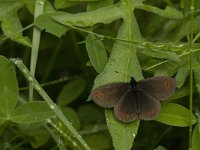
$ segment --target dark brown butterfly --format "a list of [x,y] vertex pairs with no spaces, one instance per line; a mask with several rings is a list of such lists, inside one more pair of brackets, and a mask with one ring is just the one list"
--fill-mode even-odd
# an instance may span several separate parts
[[175,79],[169,77],[161,76],[159,77],[153,77],[142,80],[138,82],[136,82],[134,78],[131,78],[131,79],[130,83],[121,82],[117,83],[109,83],[98,87],[91,91],[90,98],[97,104],[102,107],[106,108],[110,108],[114,107],[114,115],[118,120],[122,122],[127,123],[131,122],[137,119],[148,120],[154,120],[157,116],[159,113],[161,108],[160,104],[159,100],[160,101],[164,100],[170,96],[174,93],[176,87],[176,83]]

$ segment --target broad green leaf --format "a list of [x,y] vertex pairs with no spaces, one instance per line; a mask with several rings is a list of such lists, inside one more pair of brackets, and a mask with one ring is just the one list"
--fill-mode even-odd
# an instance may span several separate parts
[[95,9],[103,7],[110,5],[114,4],[113,3],[113,0],[97,0],[99,1],[94,1],[96,2],[92,1],[87,3],[87,11],[95,10]]
[[54,4],[56,8],[57,9],[61,9],[70,7],[76,5],[80,4],[84,2],[97,2],[102,0],[55,0],[54,3]]
[[47,143],[50,137],[50,136],[49,132],[45,129],[44,124],[45,123],[32,123],[30,124],[18,124],[17,126],[20,130],[21,134],[28,136],[29,138],[30,143],[33,148],[35,148],[35,149],[40,147]]
[[0,21],[1,19],[1,18],[11,11],[15,10],[15,9],[23,6],[24,4],[23,0],[0,0],[0,11],[1,9],[0,14]]
[[8,13],[3,17],[2,18],[2,29],[5,35],[12,40],[16,42],[25,46],[29,47],[33,46],[31,44],[31,42],[29,38],[22,35],[22,33],[17,33],[23,29],[23,28],[17,15],[17,9],[14,10]]
[[133,140],[137,134],[138,129],[139,125],[139,121],[135,121],[131,123],[127,124],[122,123],[118,121],[114,118],[113,119],[113,114],[112,110],[106,110],[106,120],[110,133],[113,138],[113,145],[115,149],[116,150],[127,150],[131,149],[133,142]]
[[32,141],[31,142],[32,147],[35,149],[40,147],[47,143],[50,137],[50,134],[45,130],[41,128],[39,129],[37,129],[33,131],[28,133],[28,135],[33,137]]
[[31,123],[40,122],[45,120],[53,116],[54,116],[54,112],[50,108],[46,102],[42,101],[31,101],[33,102],[28,102],[19,106],[14,110],[12,114],[11,121],[18,123],[26,123],[24,124]]
[[110,137],[108,133],[109,132],[97,132],[99,133],[85,135],[83,136],[87,143],[88,143],[92,150],[102,150],[111,149],[112,147],[112,142]]
[[[26,7],[32,15],[34,15],[35,7],[35,1],[25,0],[24,0],[26,3]],[[55,11],[54,5],[53,7],[50,1],[45,1],[44,10],[45,13],[47,13]]]
[[103,70],[107,62],[107,57],[105,48],[102,42],[103,41],[98,40],[94,35],[89,34],[86,39],[86,47],[88,54],[88,55],[93,66],[95,70],[99,73],[101,73]]
[[9,120],[11,116],[12,111],[16,105],[17,101],[18,93],[18,87],[17,80],[16,78],[14,69],[12,65],[8,59],[3,56],[0,56],[0,122],[4,121],[5,120]]
[[[199,150],[200,148],[200,123],[199,125],[200,120],[198,120],[198,125],[197,123],[193,131],[192,138],[192,149],[195,150]],[[198,119],[200,119],[199,116]]]
[[179,99],[189,95],[189,87],[188,86],[185,86],[181,87],[182,88],[176,90],[174,94],[168,99],[170,100]]
[[149,12],[152,12],[163,17],[171,18],[176,19],[182,19],[183,17],[182,13],[176,9],[172,7],[167,6],[165,10],[160,9],[156,7],[148,5],[144,5],[140,6],[140,4],[138,8],[143,9]]
[[54,5],[56,9],[60,9],[67,8],[72,6],[77,5],[83,2],[81,1],[77,1],[63,0],[55,0],[54,3]]
[[82,123],[87,126],[90,124],[96,123],[98,124],[105,121],[103,112],[101,110],[98,106],[89,104],[84,104],[86,105],[81,105],[78,110],[78,114]]
[[[72,108],[68,107],[62,107],[62,111],[65,116],[68,120],[68,121],[72,123],[73,127],[77,130],[79,130],[81,126],[80,120],[77,113]],[[65,129],[62,130],[66,130],[66,128],[61,122],[59,122],[59,128],[65,128]],[[56,122],[58,122],[57,120]]]
[[138,50],[138,52],[143,53],[145,55],[152,56],[150,57],[163,58],[169,60],[174,60],[172,61],[180,62],[180,59],[178,55],[174,52],[166,51],[159,48],[155,49],[157,48],[152,48],[150,47],[146,49],[142,49]]
[[34,24],[40,28],[47,30],[45,31],[48,32],[58,37],[61,37],[63,34],[69,30],[68,27],[62,25],[54,21],[51,17],[52,15],[56,15],[62,13],[60,12],[48,12],[50,13],[46,13],[41,15],[37,17],[34,23]]
[[[164,105],[163,103],[160,114],[156,119],[156,121],[161,122],[168,125],[175,126],[184,127],[189,126],[189,110],[183,106],[179,105],[180,104],[170,103],[165,103]],[[195,124],[197,120],[195,116],[193,114],[192,116],[192,124]]]
[[63,106],[68,104],[72,102],[77,99],[80,95],[85,89],[86,85],[86,81],[82,79],[77,79],[72,81],[71,81],[65,85],[59,94],[58,98],[57,99],[57,103],[59,106]]
[[109,23],[115,20],[120,18],[122,16],[122,12],[121,12],[120,8],[115,5],[110,5],[112,6],[103,7],[96,10],[91,11],[87,12],[73,14],[65,13],[61,13],[53,15],[52,14],[52,18],[56,21],[60,23],[68,26],[70,25],[74,25],[78,27],[86,27],[95,25],[97,23]]
[[[197,57],[194,61],[194,71],[195,81],[198,93],[200,93],[200,65],[199,56],[197,56]],[[197,55],[199,55],[198,53]]]
[[176,75],[176,83],[178,88],[182,87],[186,78],[189,74],[189,68],[184,67],[180,67],[179,69],[178,67],[178,71]]
[[[189,53],[187,53],[181,57],[182,60],[180,65],[179,68],[178,72],[176,76],[176,78],[178,81],[178,87],[180,88],[183,84],[184,83],[187,76],[189,75],[190,65]],[[193,67],[196,84],[197,90],[200,94],[200,79],[199,75],[200,67],[200,63],[199,59],[200,51],[194,49],[193,52],[193,57],[192,59],[193,63]]]
[[162,75],[166,76],[170,76],[174,75],[177,70],[178,66],[178,64],[174,62],[170,61],[169,61],[165,63],[163,63],[163,64],[156,67],[152,69],[154,71],[154,75],[157,76],[164,76]]

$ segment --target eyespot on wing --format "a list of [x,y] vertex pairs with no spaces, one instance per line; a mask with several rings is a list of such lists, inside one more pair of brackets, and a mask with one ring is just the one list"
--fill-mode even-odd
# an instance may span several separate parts
[[159,76],[161,77],[153,77],[149,78],[139,81],[138,86],[139,89],[141,89],[158,100],[164,100],[171,96],[174,92],[176,87],[176,83],[175,79],[169,77],[163,76]]
[[114,107],[116,103],[125,92],[130,88],[130,84],[128,83],[109,83],[104,85],[103,85],[96,88],[92,90],[89,97],[97,104],[100,106],[105,108],[109,108]]

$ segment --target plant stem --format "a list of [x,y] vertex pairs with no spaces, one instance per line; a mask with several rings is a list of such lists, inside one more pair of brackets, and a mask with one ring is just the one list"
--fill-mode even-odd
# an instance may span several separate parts
[[190,22],[191,20],[190,24],[191,22],[190,27],[190,38],[189,42],[190,58],[190,90],[189,105],[189,148],[187,149],[192,150],[192,113],[193,97],[193,52],[192,54],[193,46],[193,23],[194,15],[193,17],[194,13],[194,0],[191,0],[190,9],[191,11]]
[[[35,27],[34,26],[33,31],[32,46],[31,55],[30,70],[33,76],[35,76],[36,65],[38,56],[39,46],[40,41],[41,33],[40,29],[39,29]],[[45,0],[36,0],[35,3],[35,10],[34,19],[36,18],[43,13],[44,6]],[[30,83],[29,96],[29,100],[32,100],[33,98],[33,87]]]

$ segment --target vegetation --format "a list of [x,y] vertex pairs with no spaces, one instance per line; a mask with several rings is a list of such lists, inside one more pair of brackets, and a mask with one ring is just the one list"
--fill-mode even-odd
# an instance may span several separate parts
[[[200,31],[199,25],[200,21],[200,1],[172,0],[56,0],[0,0],[1,35],[0,40],[0,122],[0,149],[7,150],[55,149],[65,150],[69,149],[94,150],[112,149],[121,150],[149,150],[153,149],[160,150],[200,150],[200,119],[199,115],[200,105],[199,97],[200,89],[200,47],[199,43]],[[160,115],[153,121],[144,121],[138,120],[128,124],[117,121],[113,116],[113,110],[101,108],[92,102],[88,96],[93,88],[112,82],[129,82],[132,76],[138,81],[147,77],[164,75],[174,77],[177,83],[176,93],[166,102],[162,102],[162,109]]]

